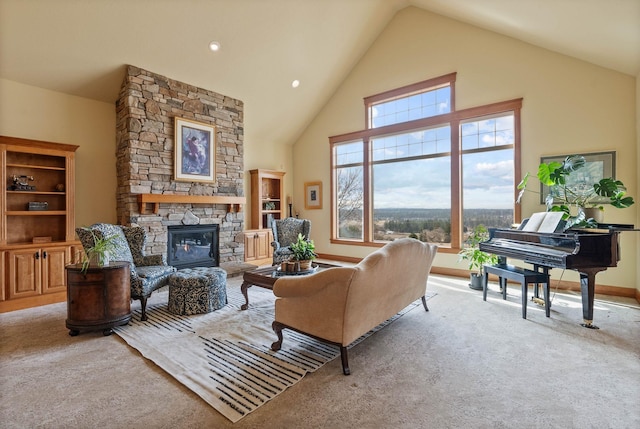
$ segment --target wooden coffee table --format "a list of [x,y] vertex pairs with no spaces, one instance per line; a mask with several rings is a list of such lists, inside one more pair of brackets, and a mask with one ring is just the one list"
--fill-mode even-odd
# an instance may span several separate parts
[[[243,277],[243,282],[241,286],[241,292],[245,299],[245,304],[241,305],[241,310],[246,310],[249,304],[248,293],[248,287],[257,286],[271,290],[273,290],[274,283],[281,277],[286,276],[286,274],[282,274],[280,275],[276,274],[277,270],[277,266],[273,267],[266,267],[244,272]],[[311,275],[320,270],[328,268],[337,267],[337,265],[328,264],[326,263],[317,262],[312,265],[318,266],[317,270],[308,273],[307,275]],[[303,274],[292,274],[298,276]]]

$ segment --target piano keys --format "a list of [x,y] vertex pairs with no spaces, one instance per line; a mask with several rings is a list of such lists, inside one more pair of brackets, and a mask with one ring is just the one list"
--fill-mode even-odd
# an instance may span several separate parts
[[598,272],[603,271],[610,267],[616,267],[620,259],[618,236],[621,231],[634,230],[633,225],[607,224],[599,224],[599,229],[584,229],[568,230],[562,233],[550,233],[528,232],[510,229],[489,229],[490,236],[488,240],[479,244],[480,250],[500,256],[522,260],[527,263],[533,264],[535,269],[544,269],[555,268],[576,270],[580,276],[580,281],[584,326],[593,329],[599,329],[593,323],[593,315],[595,291],[595,276]]

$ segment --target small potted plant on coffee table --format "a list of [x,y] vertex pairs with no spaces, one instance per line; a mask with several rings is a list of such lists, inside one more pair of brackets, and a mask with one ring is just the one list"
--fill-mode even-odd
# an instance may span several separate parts
[[293,253],[293,259],[299,262],[300,270],[303,271],[311,269],[312,260],[316,258],[315,247],[313,240],[309,240],[302,235],[303,234],[298,234],[297,241],[290,246],[290,248]]

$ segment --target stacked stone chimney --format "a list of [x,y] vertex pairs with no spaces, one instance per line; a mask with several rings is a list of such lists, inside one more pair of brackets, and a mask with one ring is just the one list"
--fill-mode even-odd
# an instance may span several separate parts
[[[149,194],[243,196],[244,167],[243,162],[243,105],[241,101],[211,91],[173,80],[133,66],[129,66],[116,104],[117,114],[116,134],[117,144],[117,214],[119,223],[124,225],[138,224],[147,230],[147,245],[145,250],[149,254],[167,253],[167,226],[181,224],[220,224],[220,263],[244,261],[244,250],[242,232],[244,228],[244,212],[228,212],[228,206],[224,204],[211,205],[203,204],[161,204],[157,214],[149,210],[140,213],[138,194]],[[174,181],[174,123],[176,117],[216,126],[216,158],[215,183]]]

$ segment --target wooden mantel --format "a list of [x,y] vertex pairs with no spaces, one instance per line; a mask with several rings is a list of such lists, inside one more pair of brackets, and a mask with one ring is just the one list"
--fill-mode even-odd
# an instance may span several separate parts
[[241,211],[241,205],[246,203],[246,197],[234,196],[214,196],[192,195],[158,194],[138,194],[138,199],[140,207],[140,215],[145,213],[146,204],[154,204],[153,211],[154,215],[158,213],[160,203],[164,203],[169,204],[173,203],[178,204],[228,204],[227,212]]

